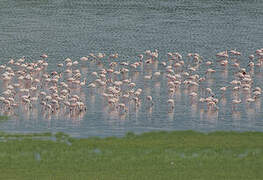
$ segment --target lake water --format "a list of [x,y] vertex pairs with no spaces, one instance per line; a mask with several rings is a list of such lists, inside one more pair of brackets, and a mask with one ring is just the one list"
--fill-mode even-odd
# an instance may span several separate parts
[[[248,61],[248,56],[263,46],[263,5],[262,1],[229,0],[221,1],[195,0],[197,1],[152,0],[143,2],[134,0],[130,1],[104,0],[100,1],[44,0],[35,1],[31,0],[0,0],[0,56],[1,64],[7,63],[11,57],[15,59],[25,56],[29,60],[38,59],[42,53],[48,54],[49,71],[56,69],[56,64],[64,61],[67,57],[76,60],[91,53],[104,53],[108,55],[112,53],[119,53],[118,61],[127,61],[131,63],[138,59],[137,55],[149,50],[159,49],[159,61],[167,61],[167,52],[180,52],[185,58],[188,53],[198,53],[206,59],[216,62],[215,54],[224,50],[237,49],[243,53],[239,63],[246,68]],[[62,113],[46,117],[42,116],[39,109],[32,112],[18,111],[16,116],[12,116],[9,120],[0,122],[0,130],[3,131],[24,133],[29,132],[53,132],[62,131],[77,137],[98,136],[121,136],[130,131],[138,133],[155,130],[183,130],[190,129],[199,131],[234,130],[240,131],[249,130],[263,131],[263,124],[261,99],[254,105],[248,108],[246,104],[239,105],[236,110],[232,111],[230,93],[226,95],[227,99],[224,105],[219,105],[219,111],[210,114],[198,104],[192,104],[184,88],[180,88],[175,94],[176,105],[173,113],[167,113],[167,88],[165,84],[165,76],[158,82],[153,81],[149,84],[145,84],[143,80],[145,73],[161,70],[152,66],[150,71],[144,71],[136,77],[131,77],[138,86],[144,90],[144,95],[153,95],[154,106],[149,110],[144,107],[145,101],[138,110],[131,110],[124,116],[111,115],[104,106],[101,98],[97,91],[93,96],[88,96],[88,90],[84,88],[84,95],[88,110],[83,117],[75,118],[68,117]],[[233,80],[233,68],[223,69],[218,66],[217,71],[209,85],[219,95],[219,87],[225,86],[229,81]],[[261,71],[256,71],[254,75],[254,85],[263,88],[262,83],[263,77]],[[82,66],[81,71],[88,74],[97,70],[94,65]],[[204,72],[206,68],[200,68],[198,72]]]

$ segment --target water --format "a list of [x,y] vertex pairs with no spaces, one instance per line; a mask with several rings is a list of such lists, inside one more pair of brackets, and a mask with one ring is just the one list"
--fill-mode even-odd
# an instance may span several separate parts
[[[184,57],[190,52],[197,52],[205,58],[215,62],[215,53],[227,49],[237,49],[244,54],[241,64],[245,66],[248,61],[246,57],[252,53],[258,48],[262,48],[263,41],[262,37],[263,27],[263,3],[259,1],[245,1],[241,0],[223,1],[208,1],[204,0],[190,1],[175,1],[171,0],[161,1],[113,1],[105,0],[96,2],[90,1],[50,0],[30,1],[0,0],[0,56],[1,64],[5,63],[11,58],[19,58],[25,55],[29,60],[38,59],[42,53],[47,53],[50,70],[55,69],[58,62],[62,62],[65,58],[69,57],[76,60],[91,53],[102,52],[108,54],[117,52],[120,56],[118,60],[123,61],[135,62],[136,56],[148,49],[159,49],[160,59],[166,61],[168,52],[180,52]],[[224,107],[222,104],[218,114],[208,114],[197,106],[191,106],[183,89],[175,96],[176,106],[173,114],[168,114],[166,110],[166,90],[161,83],[159,90],[153,82],[150,87],[145,89],[150,95],[155,95],[153,108],[151,112],[143,108],[135,112],[130,112],[125,117],[111,116],[102,107],[101,99],[97,96],[92,98],[87,96],[86,101],[88,110],[84,117],[73,119],[60,114],[49,117],[42,117],[39,112],[17,113],[18,115],[6,121],[0,123],[0,130],[11,132],[29,132],[62,131],[78,137],[122,135],[129,131],[133,131],[137,133],[154,130],[180,130],[191,129],[201,131],[228,130],[253,130],[262,131],[262,109],[254,107],[247,109],[245,105],[241,105],[233,114],[229,100]],[[211,83],[217,93],[217,88],[232,79],[232,69],[228,68],[226,79],[221,79],[223,69],[217,69],[217,80]],[[140,75],[137,80],[138,87],[145,88]],[[256,83],[260,85],[262,81],[261,74],[257,74]],[[89,68],[84,70],[91,72],[95,69]]]

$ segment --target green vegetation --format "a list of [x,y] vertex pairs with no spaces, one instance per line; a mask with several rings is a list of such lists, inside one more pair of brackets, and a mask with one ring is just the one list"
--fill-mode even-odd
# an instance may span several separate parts
[[0,116],[0,122],[3,121],[4,121],[8,120],[8,116]]
[[1,179],[64,179],[62,180],[71,179],[115,179],[176,179],[203,179],[235,179],[239,180],[258,179],[263,179],[263,172],[261,169],[263,166],[263,133],[255,132],[247,132],[243,133],[233,132],[218,132],[206,134],[189,131],[179,131],[175,132],[154,132],[137,135],[129,133],[123,138],[110,137],[108,138],[94,138],[80,139],[72,138],[67,135],[60,133],[53,135],[49,133],[44,134],[24,135],[0,134],[0,174]]

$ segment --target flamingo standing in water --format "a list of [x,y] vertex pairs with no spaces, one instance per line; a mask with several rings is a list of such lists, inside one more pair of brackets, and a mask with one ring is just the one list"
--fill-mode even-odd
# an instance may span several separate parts
[[[118,53],[109,54],[107,62],[106,54],[102,53],[91,54],[82,57],[78,60],[67,58],[63,61],[56,64],[58,71],[49,70],[49,63],[45,60],[49,57],[45,54],[40,56],[42,59],[35,62],[30,62],[24,57],[17,60],[11,59],[5,64],[0,65],[0,69],[2,80],[2,92],[0,98],[0,104],[3,111],[15,111],[24,106],[24,111],[29,111],[36,108],[40,105],[43,112],[52,115],[66,112],[72,117],[80,116],[88,110],[86,104],[92,104],[96,98],[102,98],[105,106],[112,112],[118,112],[122,114],[130,113],[130,105],[135,105],[138,111],[143,104],[147,109],[157,105],[152,102],[156,97],[157,92],[166,99],[168,112],[172,111],[175,107],[175,102],[180,103],[179,97],[189,96],[186,101],[191,104],[206,106],[209,112],[218,111],[221,99],[228,98],[228,90],[233,99],[230,102],[235,110],[238,104],[254,104],[258,103],[262,92],[260,87],[254,87],[257,83],[255,75],[253,71],[254,67],[261,67],[263,56],[263,49],[256,50],[255,54],[250,55],[248,64],[244,67],[238,58],[243,54],[233,49],[229,51],[223,51],[216,54],[219,64],[208,60],[196,53],[188,53],[189,61],[184,60],[184,57],[178,52],[169,52],[166,59],[161,58],[158,50],[148,50],[141,54],[133,61],[126,61],[120,58]],[[220,84],[216,84],[220,76],[216,75],[222,70],[218,66],[224,66],[224,72],[228,72],[229,68],[234,72],[232,77],[224,78],[225,87]],[[86,67],[86,71],[82,70],[81,66]],[[220,91],[221,97],[217,96]],[[146,102],[141,104],[142,99]],[[113,61],[118,58],[119,61]],[[206,94],[202,93],[204,89]]]

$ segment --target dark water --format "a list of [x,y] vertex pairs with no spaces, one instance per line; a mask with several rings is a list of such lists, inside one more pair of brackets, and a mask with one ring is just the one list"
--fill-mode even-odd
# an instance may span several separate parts
[[[30,59],[38,58],[43,52],[49,55],[48,59],[51,69],[56,68],[55,64],[67,58],[78,59],[91,53],[102,52],[108,54],[118,52],[122,61],[132,61],[136,56],[148,49],[159,49],[160,59],[167,60],[166,53],[172,51],[178,51],[184,56],[190,52],[196,52],[213,61],[216,53],[223,50],[238,49],[246,57],[263,46],[263,1],[228,0],[220,1],[199,0],[193,1],[175,1],[171,0],[155,1],[115,1],[105,0],[101,1],[43,0],[36,1],[30,0],[0,0],[0,56],[1,64],[5,63],[11,58],[17,58],[24,56]],[[191,129],[204,131],[223,130],[257,130],[262,131],[263,124],[261,109],[252,108],[250,112],[243,113],[244,106],[235,115],[227,107],[225,111],[221,110],[218,114],[204,117],[198,106],[191,109],[184,100],[178,104],[173,115],[167,115],[162,99],[160,91],[157,99],[152,113],[141,110],[137,113],[132,113],[123,118],[108,116],[100,106],[100,101],[95,99],[92,105],[92,99],[87,98],[88,110],[84,118],[72,119],[60,116],[52,117],[48,120],[40,116],[24,115],[0,123],[0,130],[16,132],[64,131],[72,135],[81,137],[94,135],[99,136],[122,135],[128,131],[141,132],[153,130],[175,130]],[[256,83],[261,84],[262,80],[260,75]],[[243,58],[241,64],[246,64],[247,59]],[[151,93],[157,93],[153,87]],[[231,79],[230,72],[227,80]],[[215,82],[214,87],[220,86]],[[180,92],[183,100],[184,93]]]

